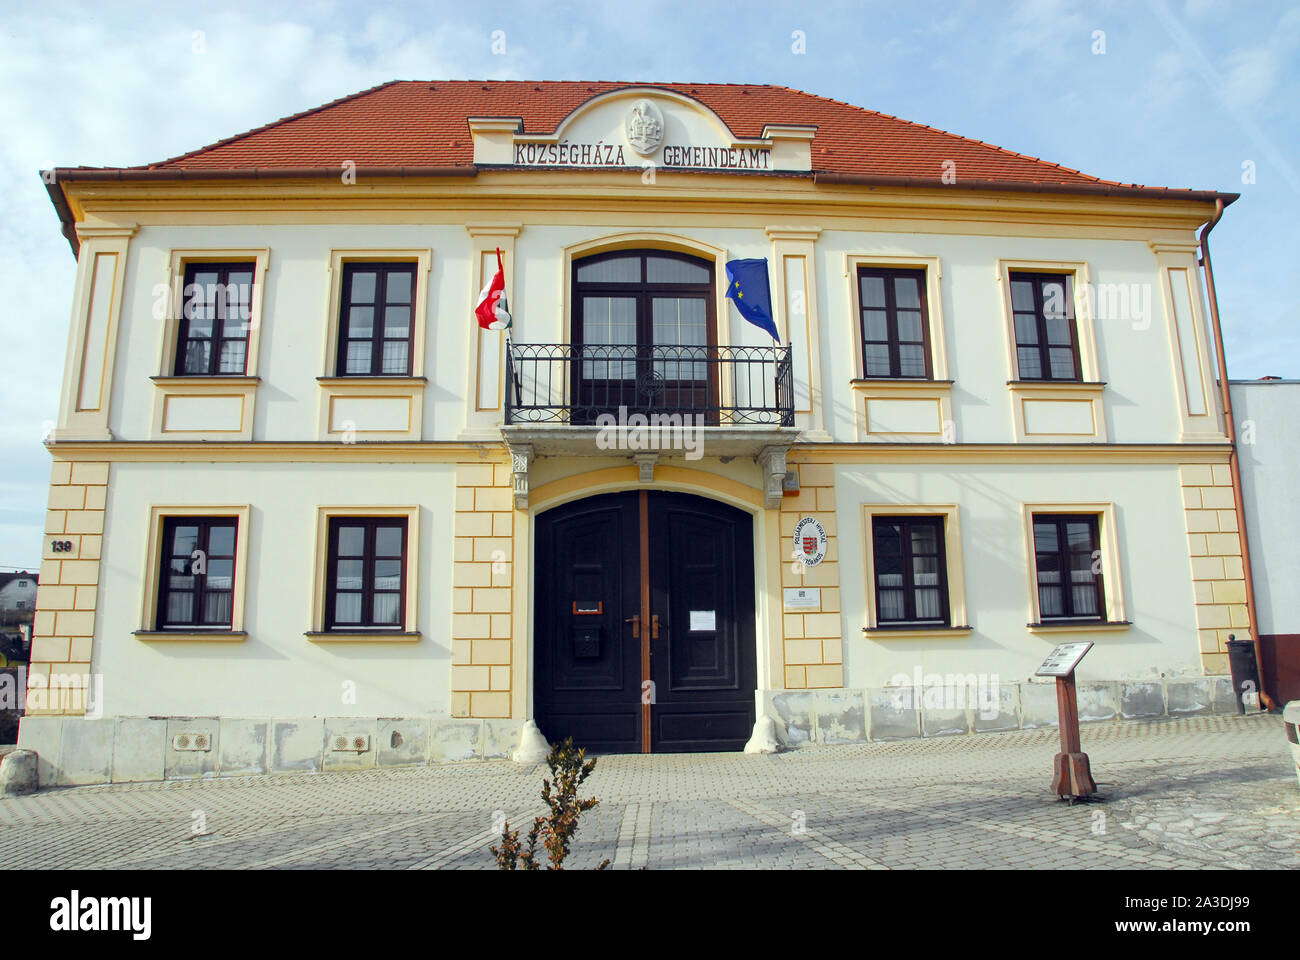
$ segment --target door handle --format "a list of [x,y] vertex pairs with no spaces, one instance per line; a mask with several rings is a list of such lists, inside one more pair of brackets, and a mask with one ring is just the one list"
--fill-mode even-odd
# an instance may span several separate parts
[[633,638],[640,639],[640,618],[639,613],[631,617],[625,618],[625,622],[629,622],[633,624],[632,631]]
[[653,614],[651,618],[651,639],[659,639],[659,614]]

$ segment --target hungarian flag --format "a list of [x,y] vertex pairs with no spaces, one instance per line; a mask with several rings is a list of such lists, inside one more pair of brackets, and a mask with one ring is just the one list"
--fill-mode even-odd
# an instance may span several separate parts
[[490,281],[485,285],[480,294],[474,311],[480,327],[484,329],[503,330],[511,327],[512,319],[508,311],[508,306],[504,288],[504,274],[500,248],[496,249],[498,270]]

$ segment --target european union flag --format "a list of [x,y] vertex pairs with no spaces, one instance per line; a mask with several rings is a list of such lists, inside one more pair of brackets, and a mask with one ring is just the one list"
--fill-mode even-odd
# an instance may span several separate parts
[[766,258],[756,259],[741,259],[728,261],[725,266],[729,283],[726,296],[733,300],[738,310],[746,320],[767,332],[779,343],[779,335],[773,319],[767,262]]

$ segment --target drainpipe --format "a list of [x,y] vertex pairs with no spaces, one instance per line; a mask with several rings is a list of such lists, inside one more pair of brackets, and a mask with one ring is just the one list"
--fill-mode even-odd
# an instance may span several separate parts
[[1258,622],[1242,482],[1237,449],[1236,431],[1227,371],[1225,351],[1208,240],[1208,235],[1223,215],[1224,203],[1222,197],[1216,198],[1214,215],[1200,232],[1201,265],[1205,274],[1209,308],[1212,324],[1221,394],[1225,420],[1225,432],[1231,446],[1229,465],[1238,524],[1250,632],[1261,683],[1259,694],[1261,705],[1268,710],[1276,709],[1276,705],[1262,688],[1263,672],[1258,627]]

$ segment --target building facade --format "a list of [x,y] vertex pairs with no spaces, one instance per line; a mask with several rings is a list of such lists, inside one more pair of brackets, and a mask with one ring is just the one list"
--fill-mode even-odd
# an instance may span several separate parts
[[[1079,672],[1085,719],[1222,709],[1228,633],[1250,633],[1242,547],[1197,234],[1234,195],[1118,184],[845,104],[774,86],[398,81],[146,168],[60,168],[46,180],[79,263],[61,411],[49,448],[54,461],[23,742],[42,753],[42,781],[71,783],[501,756],[570,734],[596,750],[709,750],[996,729],[1052,722],[1055,693],[1031,675],[1058,641],[1095,641]],[[778,343],[732,305],[728,263],[765,259]],[[513,325],[484,330],[472,313],[499,260]],[[978,683],[988,702],[960,699]]]
[[1258,564],[1253,582],[1256,601],[1263,689],[1279,706],[1300,698],[1300,600],[1292,586],[1300,576],[1300,548],[1290,533],[1300,527],[1300,518],[1289,488],[1300,460],[1300,441],[1292,425],[1300,413],[1300,380],[1271,377],[1258,380],[1230,381],[1233,414],[1237,426],[1247,532],[1253,557],[1267,559]]

